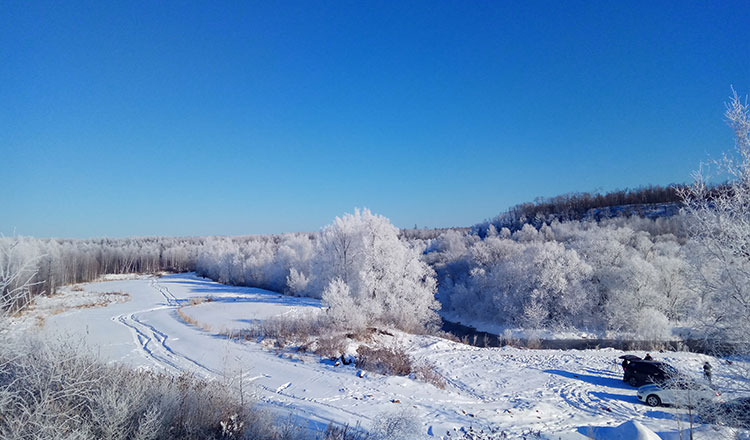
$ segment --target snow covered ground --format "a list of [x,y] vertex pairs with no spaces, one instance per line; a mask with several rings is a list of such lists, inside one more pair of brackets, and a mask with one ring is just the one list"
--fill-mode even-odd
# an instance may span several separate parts
[[[65,290],[62,295],[48,301],[70,302],[77,296],[93,296],[111,291],[129,294],[128,302],[110,301],[107,306],[69,308],[36,321],[47,338],[80,340],[104,359],[139,367],[190,373],[232,383],[237,392],[250,393],[266,405],[289,412],[314,428],[322,428],[331,421],[373,427],[387,414],[404,412],[417,419],[426,438],[440,438],[453,429],[500,429],[513,437],[528,431],[540,432],[546,438],[579,439],[592,435],[603,438],[651,429],[664,438],[679,438],[679,428],[686,429],[685,410],[670,408],[651,408],[637,401],[635,389],[623,383],[618,358],[623,352],[612,349],[576,351],[473,347],[430,336],[417,336],[400,333],[381,337],[384,343],[403,344],[415,360],[430,362],[447,381],[445,390],[407,377],[387,377],[369,373],[360,378],[354,366],[337,366],[312,354],[271,351],[255,341],[231,340],[220,334],[241,329],[269,317],[293,313],[320,313],[321,305],[317,300],[285,296],[260,289],[226,286],[187,273],[154,278],[118,279],[81,285],[82,291]],[[656,353],[656,359],[667,361],[684,372],[698,374],[705,359],[714,364],[714,380],[729,398],[747,386],[721,360],[691,353]],[[698,438],[719,438],[730,433],[708,425],[698,427]],[[190,318],[188,324],[177,311]],[[203,302],[191,298],[212,298]]]

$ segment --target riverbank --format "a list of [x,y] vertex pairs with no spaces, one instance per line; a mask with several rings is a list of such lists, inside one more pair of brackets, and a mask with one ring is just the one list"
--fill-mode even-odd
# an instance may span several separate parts
[[499,347],[510,346],[533,349],[578,350],[609,348],[626,351],[631,350],[643,350],[682,351],[720,356],[734,354],[738,349],[738,345],[720,341],[713,341],[702,339],[679,339],[662,341],[656,340],[643,340],[624,338],[604,338],[594,337],[564,338],[550,338],[524,335],[517,337],[510,333],[506,335],[501,335],[479,330],[471,326],[443,319],[441,330],[455,336],[463,342],[478,347]]

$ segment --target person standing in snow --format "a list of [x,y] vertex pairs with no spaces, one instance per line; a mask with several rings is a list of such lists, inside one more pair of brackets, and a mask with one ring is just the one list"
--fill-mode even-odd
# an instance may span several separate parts
[[709,385],[712,381],[712,368],[711,364],[707,361],[703,364],[703,368],[704,376],[709,383]]
[[649,354],[651,353],[647,353],[645,357],[644,356],[644,360],[648,361],[652,361],[653,359],[651,355]]

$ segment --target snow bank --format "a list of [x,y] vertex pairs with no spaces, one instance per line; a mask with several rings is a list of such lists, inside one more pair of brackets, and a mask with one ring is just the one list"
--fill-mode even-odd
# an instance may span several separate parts
[[585,427],[579,428],[579,432],[582,432],[590,438],[597,440],[663,440],[660,436],[650,429],[646,427],[641,423],[637,421],[632,420],[623,423],[615,427]]

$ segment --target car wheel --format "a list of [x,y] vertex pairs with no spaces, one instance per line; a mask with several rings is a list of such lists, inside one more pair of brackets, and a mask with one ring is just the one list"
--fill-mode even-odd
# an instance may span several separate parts
[[661,401],[659,397],[656,395],[651,395],[647,396],[646,401],[647,404],[652,407],[656,407],[661,405]]
[[631,386],[636,387],[638,386],[638,380],[635,378],[637,377],[630,377],[628,380],[628,382]]

